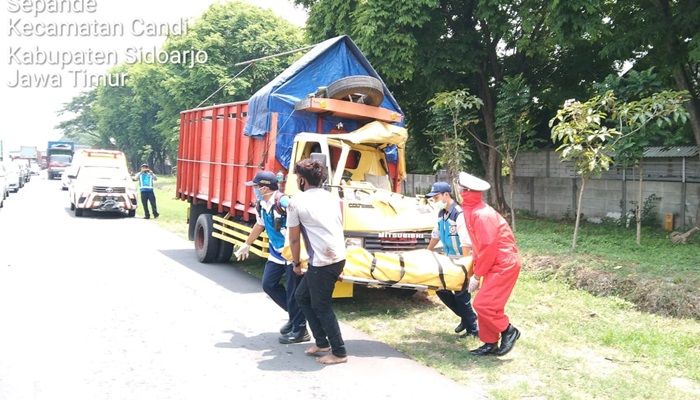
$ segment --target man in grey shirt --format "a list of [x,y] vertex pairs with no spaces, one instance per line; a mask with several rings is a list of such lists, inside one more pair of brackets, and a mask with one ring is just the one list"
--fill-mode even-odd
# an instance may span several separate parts
[[306,349],[305,353],[309,355],[330,352],[316,359],[321,364],[335,364],[347,362],[347,355],[337,319],[332,307],[332,295],[335,284],[345,265],[345,248],[341,210],[336,198],[321,187],[327,176],[327,170],[321,162],[307,158],[297,163],[294,170],[297,175],[297,184],[301,192],[293,196],[288,207],[287,224],[292,254],[294,272],[301,275],[300,254],[300,242],[302,235],[310,258],[308,268],[297,288],[295,297],[306,318],[315,340],[315,344]]

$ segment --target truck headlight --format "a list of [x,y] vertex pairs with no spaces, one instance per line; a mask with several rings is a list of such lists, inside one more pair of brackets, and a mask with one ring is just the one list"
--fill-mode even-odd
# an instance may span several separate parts
[[364,247],[364,240],[361,238],[346,238],[345,241],[345,246],[347,247],[351,246]]

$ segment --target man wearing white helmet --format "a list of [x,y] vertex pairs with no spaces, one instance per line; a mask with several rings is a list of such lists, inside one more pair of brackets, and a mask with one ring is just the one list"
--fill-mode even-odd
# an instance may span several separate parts
[[520,271],[520,259],[513,232],[504,218],[483,200],[482,193],[490,188],[490,183],[462,171],[459,175],[459,183],[462,189],[462,206],[472,244],[474,268],[474,274],[469,283],[469,291],[472,292],[479,288],[481,278],[483,278],[479,292],[473,301],[473,307],[478,314],[479,336],[484,345],[469,352],[477,356],[492,355],[505,355],[512,349],[520,334],[519,330],[510,324],[509,319],[505,314],[505,306],[516,282]]

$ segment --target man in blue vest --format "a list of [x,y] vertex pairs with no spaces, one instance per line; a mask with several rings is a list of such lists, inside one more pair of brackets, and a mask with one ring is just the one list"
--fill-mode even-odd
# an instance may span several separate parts
[[144,209],[145,219],[150,219],[150,214],[148,204],[150,202],[154,217],[154,218],[158,218],[159,214],[157,210],[155,193],[154,192],[154,183],[157,179],[156,175],[152,172],[147,164],[141,164],[141,170],[135,177],[138,182],[140,187],[141,201]]
[[[293,272],[293,265],[285,260],[281,253],[285,243],[286,219],[286,210],[289,203],[289,198],[278,191],[278,182],[275,174],[268,171],[263,171],[256,174],[252,181],[246,182],[246,186],[252,186],[257,200],[256,208],[257,214],[257,220],[244,244],[234,253],[239,262],[248,258],[250,246],[264,230],[269,238],[269,255],[263,271],[262,284],[263,289],[277,305],[288,313],[289,320],[280,330],[279,342],[285,344],[305,342],[310,340],[310,336],[307,331],[305,317],[294,296],[297,286],[302,279]],[[286,288],[279,282],[286,273]]]
[[[431,252],[440,241],[443,253],[448,256],[466,256],[470,254],[471,243],[461,208],[451,197],[451,186],[445,182],[435,182],[427,196],[440,208],[437,221],[432,233],[428,248]],[[461,319],[459,324],[453,329],[457,333],[466,331],[463,336],[478,336],[478,332],[475,313],[470,302],[471,296],[466,287],[462,291],[456,292],[448,290],[440,290],[435,293],[447,307]]]

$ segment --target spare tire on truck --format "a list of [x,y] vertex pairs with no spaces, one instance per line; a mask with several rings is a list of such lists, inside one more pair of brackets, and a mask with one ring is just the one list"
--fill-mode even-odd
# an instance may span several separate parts
[[212,236],[213,226],[212,214],[200,214],[196,220],[194,232],[194,239],[195,249],[198,260],[202,263],[208,263],[215,262],[219,253],[220,239],[216,238]]
[[327,97],[334,99],[347,100],[353,102],[374,106],[379,106],[382,102],[384,98],[383,85],[379,79],[369,76],[364,76],[358,75],[356,76],[349,76],[338,80],[330,84],[327,88]]

